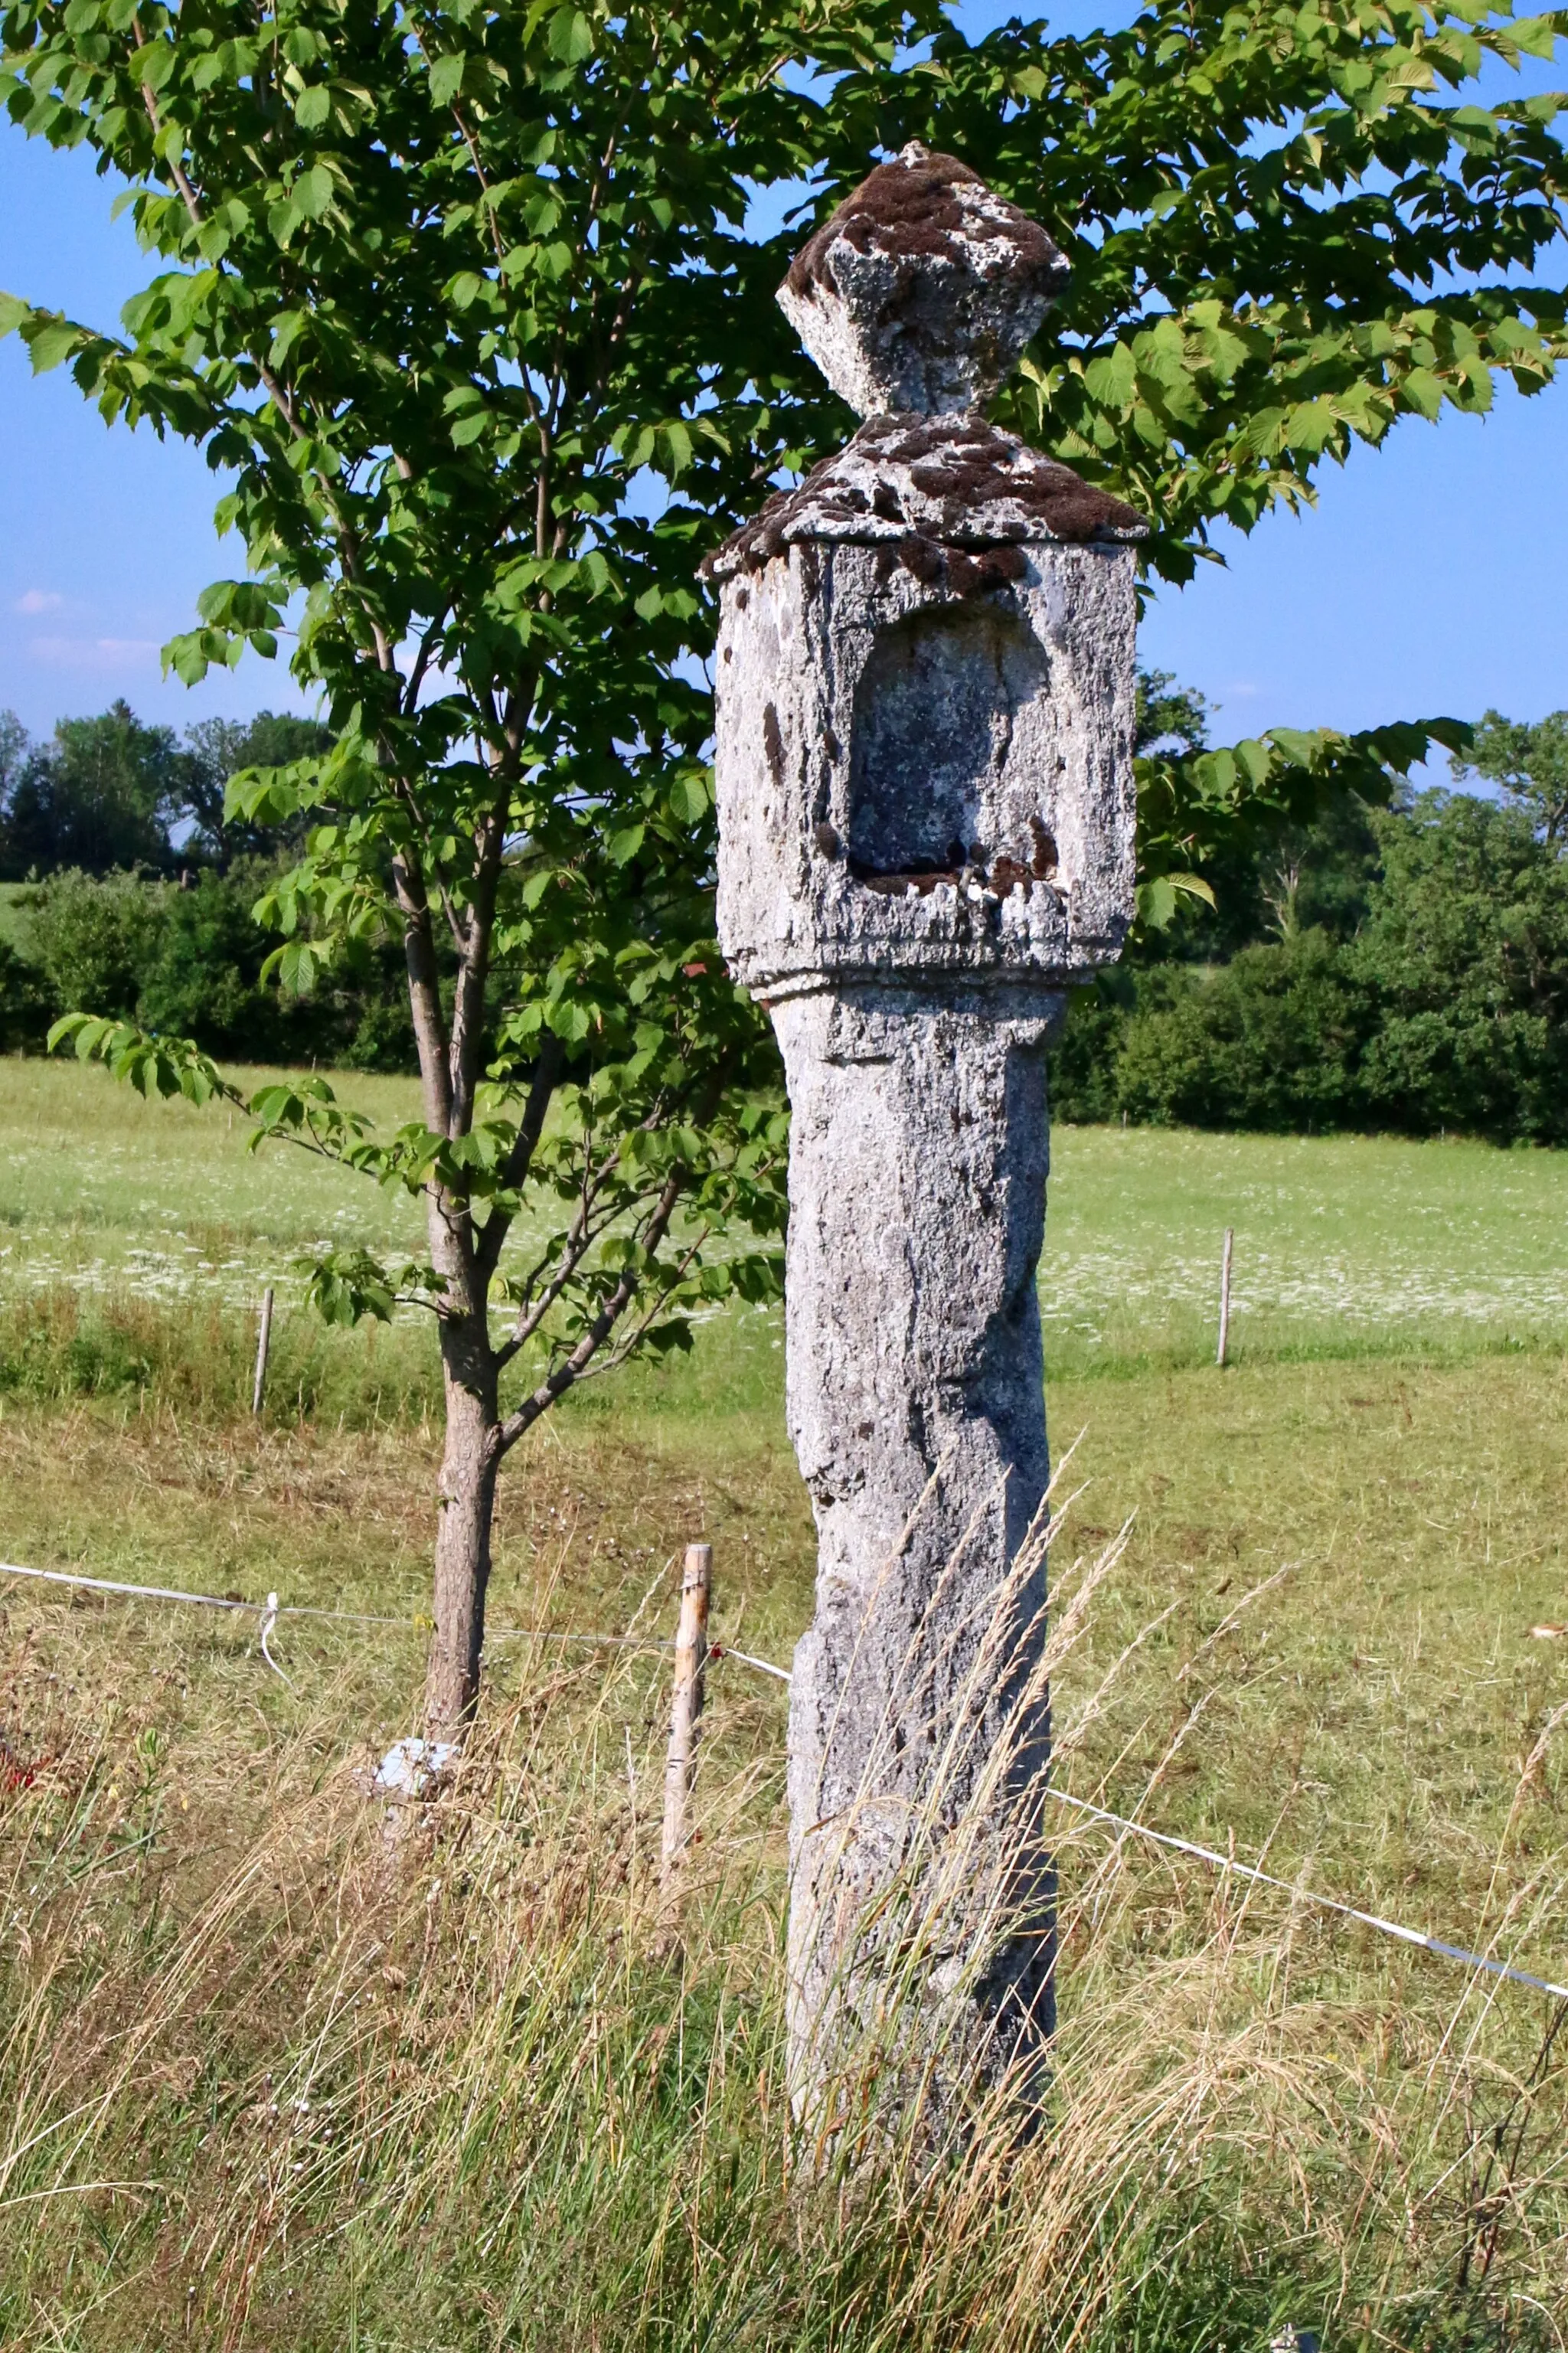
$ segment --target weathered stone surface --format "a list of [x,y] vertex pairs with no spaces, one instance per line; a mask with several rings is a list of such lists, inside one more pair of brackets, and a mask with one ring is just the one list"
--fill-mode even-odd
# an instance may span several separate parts
[[1148,527],[1131,508],[982,417],[878,417],[864,425],[845,449],[820,463],[795,491],[780,492],[701,565],[705,575],[721,579],[742,568],[758,569],[788,545],[816,542],[889,544],[923,542],[961,577],[946,550],[1004,549],[1029,543],[1116,543],[1142,538]]
[[717,744],[720,933],[736,976],[769,997],[834,976],[946,975],[963,991],[990,977],[1034,976],[1054,989],[1115,955],[1131,918],[1134,581],[1131,550],[1118,546],[1005,545],[988,552],[932,548],[931,554],[840,543],[796,544],[761,571],[726,583],[718,649]]
[[790,1718],[790,2031],[796,2105],[812,2112],[866,2029],[904,2005],[891,2066],[895,2106],[911,2081],[940,2107],[1037,2046],[1050,2021],[1049,1859],[1026,1820],[1048,1758],[1043,1553],[1025,1545],[1048,1482],[1036,1272],[1043,1228],[1047,1139],[1044,1051],[1068,986],[1116,955],[1133,914],[1133,541],[1142,527],[1132,511],[973,415],[954,417],[999,380],[1061,276],[1050,241],[952,161],[910,151],[858,190],[800,257],[782,299],[836,386],[874,416],[846,449],[736,535],[707,567],[721,583],[716,729],[720,934],[731,969],[771,1008],[793,1104],[786,1320],[790,1427],[820,1532],[816,1618],[796,1651]]
[[[1042,1238],[1047,1166],[1045,1046],[1063,1000],[1034,981],[976,993],[858,985],[793,997],[773,1010],[792,1101],[787,1385],[790,1432],[813,1502],[820,1540],[816,1618],[795,1654],[788,1739],[792,1859],[788,2004],[796,2092],[805,2103],[885,1998],[889,1945],[905,1941],[952,1838],[965,1840],[961,1886],[978,1876],[976,1799],[1045,1634],[1043,1557],[1014,1597],[1017,1638],[987,1659],[1004,1586],[1049,1482],[1036,1272]],[[946,2064],[967,2076],[1005,2065],[1049,2024],[1049,1912],[1043,1905],[987,1951],[967,1999],[974,2012]],[[984,1793],[984,1811],[996,1817],[1047,1767],[1049,1722],[1042,1693],[1010,1735],[1006,1772]],[[940,1921],[922,1923],[931,1945],[911,2007],[938,2010],[972,1926],[950,1893]],[[917,1877],[893,1923],[866,1924],[913,1862]]]
[[991,190],[960,160],[910,142],[892,163],[879,166],[845,201],[797,257],[778,293],[779,302],[829,383],[862,417],[909,410],[937,414],[978,406],[1005,379],[1069,276],[1068,262],[1040,226]]

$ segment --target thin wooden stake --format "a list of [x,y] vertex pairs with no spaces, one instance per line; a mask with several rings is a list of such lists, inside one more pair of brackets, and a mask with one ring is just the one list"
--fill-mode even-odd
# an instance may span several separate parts
[[676,1652],[670,1733],[665,1777],[665,1799],[661,1862],[661,1883],[668,1886],[679,1867],[690,1838],[689,1803],[694,1775],[700,1721],[704,1703],[712,1556],[712,1546],[702,1542],[686,1546]]
[[253,1390],[252,1416],[259,1416],[262,1409],[268,1358],[275,1290],[269,1285],[265,1290],[261,1311]]
[[1233,1229],[1227,1227],[1225,1231],[1222,1268],[1219,1327],[1216,1363],[1220,1368],[1226,1366],[1230,1317],[1233,1247]]

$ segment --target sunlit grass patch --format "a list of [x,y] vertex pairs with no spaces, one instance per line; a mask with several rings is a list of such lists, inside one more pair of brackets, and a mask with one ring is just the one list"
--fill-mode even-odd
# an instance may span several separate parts
[[[1378,1138],[1273,1138],[1138,1129],[1058,1129],[1040,1289],[1051,1377],[1201,1364],[1213,1356],[1221,1242],[1227,1224],[1237,1235],[1232,1346],[1237,1359],[1461,1356],[1561,1345],[1568,1339],[1568,1155]],[[416,1253],[424,1247],[420,1204],[279,1145],[249,1153],[244,1125],[226,1110],[142,1102],[94,1068],[0,1060],[0,1328],[32,1298],[78,1296],[85,1320],[135,1311],[176,1331],[196,1314],[217,1309],[241,1335],[267,1283],[279,1292],[280,1330],[300,1309],[300,1257],[319,1243]],[[637,1373],[613,1386],[679,1409],[686,1386],[708,1397],[739,1386],[752,1404],[779,1389],[780,1315],[735,1307],[709,1318],[699,1365]],[[391,1350],[398,1365],[388,1391],[386,1350],[374,1360],[297,1345],[313,1365],[334,1364],[319,1409],[355,1418],[383,1388],[382,1405],[437,1396],[434,1349],[423,1318],[410,1311]],[[347,1073],[335,1081],[346,1098],[387,1129],[418,1114],[414,1082]],[[294,1374],[295,1410],[308,1409],[324,1374]]]
[[[0,2300],[8,2341],[118,2348],[179,2341],[273,2348],[533,2347],[1142,2348],[1258,2346],[1285,2321],[1339,2342],[1415,2348],[1554,2345],[1565,2247],[1563,2079],[1541,2005],[1399,1950],[1339,1936],[1302,1910],[1089,1831],[1062,1827],[1062,2019],[1041,2129],[1024,2140],[994,2109],[934,2155],[918,2139],[867,2143],[844,2172],[791,2130],[781,2033],[782,1857],[775,1704],[738,1721],[735,1686],[717,1677],[694,1862],[676,1938],[655,1874],[667,1671],[657,1658],[568,1659],[536,1651],[510,1696],[494,1695],[451,1798],[388,1846],[384,1810],[364,1795],[363,1688],[320,1662],[310,1691],[181,1722],[189,1689],[127,1667],[83,1678],[78,1626],[61,1623],[10,1660],[5,1704],[33,1696],[50,1742],[0,1813],[7,1946],[0,2178],[9,2228]],[[1568,1863],[1561,1843],[1536,1849],[1535,1877]]]
[[[1065,1954],[1052,2126],[1037,2148],[987,2140],[936,2179],[906,2164],[807,2189],[787,2126],[780,2051],[784,1694],[730,1661],[712,1671],[693,1889],[678,1947],[652,1892],[668,1671],[658,1651],[604,1654],[510,1631],[671,1630],[679,1548],[701,1535],[717,1546],[716,1637],[784,1664],[810,1611],[816,1540],[783,1422],[779,1319],[750,1313],[705,1324],[689,1361],[622,1373],[542,1422],[502,1477],[480,1746],[441,1837],[388,1853],[364,1770],[416,1717],[439,1451],[439,1402],[424,1326],[330,1333],[281,1295],[267,1413],[248,1415],[257,1279],[347,1212],[391,1215],[372,1187],[327,1199],[310,1162],[252,1158],[211,1118],[115,1094],[98,1073],[3,1064],[10,1125],[39,1129],[6,1244],[68,1269],[28,1286],[0,1259],[0,1558],[344,1612],[282,1621],[273,1641],[291,1689],[260,1658],[253,1619],[0,1582],[0,2343],[422,2353],[509,2347],[1029,2347],[1247,2353],[1288,2320],[1340,2347],[1451,2353],[1559,2345],[1567,2327],[1560,2060],[1541,2000],[1089,1827],[1058,1823]],[[1082,1487],[1054,1558],[1058,1603],[1131,1513],[1131,1540],[1055,1682],[1061,1773],[1079,1793],[1423,1930],[1561,1978],[1568,1641],[1532,1630],[1568,1622],[1568,1377],[1554,1315],[1558,1161],[1471,1148],[1068,1132],[1058,1136],[1043,1287],[1053,1441]],[[1237,1228],[1237,1363],[1213,1367],[1210,1282],[1225,1223]],[[183,1283],[163,1292],[124,1277],[177,1244]],[[1123,1320],[1073,1337],[1059,1304],[1099,1315],[1110,1298]],[[1340,1281],[1379,1312],[1340,1313]]]

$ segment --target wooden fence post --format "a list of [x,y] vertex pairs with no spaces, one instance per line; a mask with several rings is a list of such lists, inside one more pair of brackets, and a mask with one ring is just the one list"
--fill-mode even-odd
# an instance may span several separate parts
[[1222,1267],[1219,1326],[1216,1363],[1221,1369],[1226,1366],[1230,1316],[1233,1246],[1233,1229],[1227,1227],[1225,1231]]
[[665,1776],[665,1802],[661,1858],[661,1883],[668,1886],[679,1866],[689,1840],[689,1802],[694,1776],[700,1722],[704,1701],[712,1557],[711,1545],[700,1542],[686,1546],[676,1651],[670,1732]]
[[262,1408],[269,1349],[275,1289],[269,1284],[265,1291],[262,1303],[253,1389],[252,1416],[259,1416]]

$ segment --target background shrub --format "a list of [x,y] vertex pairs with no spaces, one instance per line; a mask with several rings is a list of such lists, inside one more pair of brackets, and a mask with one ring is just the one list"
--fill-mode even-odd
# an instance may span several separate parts
[[98,878],[72,867],[53,875],[32,898],[31,946],[44,980],[51,1012],[80,1007],[107,1017],[135,1018],[143,980],[161,951],[167,921],[168,889],[129,871]]
[[[1506,1143],[1568,1144],[1568,839],[1522,794],[1504,803],[1431,790],[1390,811],[1339,808],[1310,831],[1283,834],[1231,878],[1231,898],[1215,912],[1199,910],[1172,934],[1133,945],[1122,965],[1075,996],[1052,1064],[1052,1106],[1058,1117],[1293,1132],[1364,1128],[1420,1135],[1455,1130]],[[1237,937],[1246,919],[1260,937]]]

